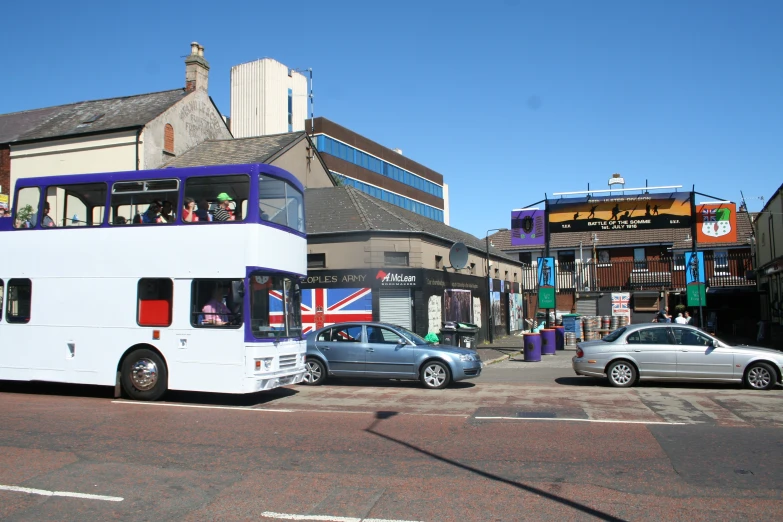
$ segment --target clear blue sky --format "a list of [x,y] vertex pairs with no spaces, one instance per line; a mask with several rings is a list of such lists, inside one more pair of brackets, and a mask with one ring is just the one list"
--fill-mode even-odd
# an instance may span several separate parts
[[229,112],[229,67],[268,55],[293,68],[314,68],[315,115],[329,118],[390,148],[401,147],[405,155],[443,174],[451,190],[451,224],[482,238],[489,228],[509,227],[510,210],[539,200],[552,192],[604,188],[611,173],[620,172],[630,186],[680,184],[717,197],[739,201],[741,189],[753,211],[783,182],[783,1],[601,1],[545,2],[521,0],[357,2],[210,2],[192,0],[173,2],[11,2],[4,6],[0,48],[4,51],[0,90],[0,114],[78,101],[177,88],[184,84],[184,59],[191,41],[201,42],[210,65],[210,93],[223,113]]

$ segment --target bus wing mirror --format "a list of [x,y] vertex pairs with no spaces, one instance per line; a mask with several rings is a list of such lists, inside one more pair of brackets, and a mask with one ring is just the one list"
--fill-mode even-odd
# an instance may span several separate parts
[[244,281],[236,281],[232,283],[232,301],[237,303],[241,302],[245,294],[245,290]]

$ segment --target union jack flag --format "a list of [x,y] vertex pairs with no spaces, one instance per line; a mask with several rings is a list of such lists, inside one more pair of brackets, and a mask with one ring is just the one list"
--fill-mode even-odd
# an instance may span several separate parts
[[713,222],[717,220],[716,209],[703,209],[702,212],[703,221],[706,222]]
[[612,293],[612,308],[613,312],[618,312],[625,311],[629,310],[630,293]]
[[[336,323],[358,321],[372,321],[372,297],[371,288],[333,288],[327,289],[322,288],[318,289],[302,289],[302,297],[301,310],[303,331],[304,335],[316,329]],[[273,327],[283,325],[282,306],[282,297],[280,292],[271,291],[270,296],[270,322]]]

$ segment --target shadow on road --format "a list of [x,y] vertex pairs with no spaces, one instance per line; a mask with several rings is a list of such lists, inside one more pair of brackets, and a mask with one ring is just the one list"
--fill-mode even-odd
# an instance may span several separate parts
[[623,520],[609,514],[547,491],[502,477],[461,463],[441,456],[390,436],[375,431],[376,426],[383,420],[388,419],[398,414],[398,412],[390,411],[378,411],[375,415],[375,421],[364,431],[417,452],[449,465],[471,472],[488,479],[503,483],[534,494],[572,508],[583,513],[593,516],[601,520],[618,521]]
[[[743,389],[739,383],[717,383],[695,382],[673,381],[640,381],[633,387],[645,389],[687,389],[694,390],[698,389],[709,390],[732,390]],[[573,377],[562,377],[554,379],[557,384],[568,386],[591,387],[600,387],[609,388],[610,386],[607,379],[583,376],[575,376]],[[778,385],[775,389],[782,389]]]
[[[228,394],[199,392],[169,391],[162,397],[162,402],[172,402],[176,403],[231,406],[254,406],[266,404],[275,400],[295,395],[299,393],[293,387],[283,387],[250,394]],[[73,397],[107,399],[114,399],[114,387],[43,382],[0,381],[0,393],[11,393],[31,395],[46,395],[66,397]]]
[[82,385],[58,383],[38,382],[0,381],[0,392],[5,393],[12,393],[34,395],[56,395],[70,397],[103,398],[114,398],[114,388],[106,386]]
[[186,404],[191,404],[217,406],[236,406],[249,407],[265,405],[279,399],[293,396],[298,393],[294,387],[281,387],[271,390],[248,394],[229,394],[213,393],[172,391],[167,393],[162,399],[166,402],[172,402]]
[[[326,386],[347,387],[387,388],[411,388],[426,390],[419,380],[374,379],[358,378],[344,378],[330,377],[325,384]],[[468,389],[476,386],[475,383],[467,381],[452,382],[446,389]]]
[[556,384],[571,386],[590,386],[609,387],[608,381],[606,379],[578,376],[571,377],[560,377],[555,379]]

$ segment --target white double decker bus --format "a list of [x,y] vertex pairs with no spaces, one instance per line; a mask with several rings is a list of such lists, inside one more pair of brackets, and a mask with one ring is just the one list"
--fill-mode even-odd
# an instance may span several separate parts
[[300,382],[305,370],[305,342],[302,335],[299,280],[306,275],[306,242],[302,185],[292,174],[270,165],[254,164],[27,178],[16,182],[12,217],[0,219],[0,344],[0,379],[108,385],[136,400],[158,400],[168,389],[226,393],[249,393]]

